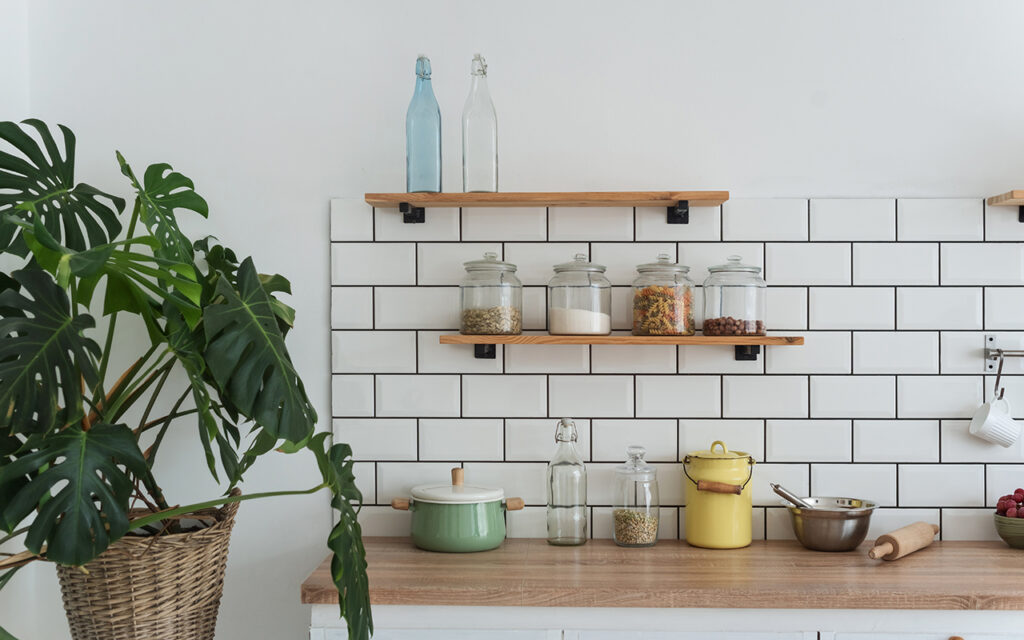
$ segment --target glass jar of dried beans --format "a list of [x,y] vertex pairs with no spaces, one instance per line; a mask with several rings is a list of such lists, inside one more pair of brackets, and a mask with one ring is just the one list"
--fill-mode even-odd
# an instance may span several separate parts
[[708,267],[710,274],[703,284],[704,310],[703,334],[717,336],[762,336],[766,334],[765,317],[766,283],[760,275],[761,267],[741,264],[741,256],[729,256],[727,264]]
[[689,267],[674,263],[668,254],[659,254],[657,262],[637,266],[638,276],[633,283],[633,335],[691,335],[695,333],[693,314],[693,282],[688,278]]

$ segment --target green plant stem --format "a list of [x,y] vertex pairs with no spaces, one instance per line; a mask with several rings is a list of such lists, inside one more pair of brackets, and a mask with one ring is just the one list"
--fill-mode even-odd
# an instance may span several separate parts
[[173,406],[169,415],[163,420],[161,428],[153,444],[149,447],[148,451],[147,460],[151,469],[155,461],[155,458],[164,436],[173,419],[173,416],[184,401],[188,396],[192,388],[187,388]]
[[20,529],[15,530],[10,534],[0,539],[0,545],[2,545],[16,537],[28,531],[30,527],[27,526]]
[[301,490],[282,491],[245,494],[234,496],[229,496],[209,501],[174,508],[147,515],[134,520],[129,523],[130,530],[134,530],[162,520],[181,515],[186,515],[202,509],[211,508],[232,503],[248,500],[291,495],[302,495],[311,494],[328,487],[325,482],[309,489]]
[[191,409],[169,414],[152,420],[143,425],[136,430],[136,434],[140,435],[143,433],[161,425],[166,421],[169,421],[180,417],[198,413],[200,409]]
[[[158,381],[155,388],[150,394],[150,398],[139,422],[139,430],[135,431],[140,434],[142,426],[146,423],[153,408],[173,368],[173,360],[171,365],[163,369],[163,372]],[[174,413],[174,408],[170,413]]]

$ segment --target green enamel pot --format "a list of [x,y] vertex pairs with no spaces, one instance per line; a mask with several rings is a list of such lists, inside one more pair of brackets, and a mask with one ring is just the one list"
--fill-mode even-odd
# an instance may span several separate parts
[[411,511],[411,535],[413,543],[419,548],[430,551],[460,553],[484,551],[499,547],[506,536],[505,511],[523,509],[523,500],[518,498],[504,499],[504,492],[500,489],[464,485],[463,480],[463,469],[455,467],[452,471],[452,484],[418,486],[414,488],[410,499],[395,498],[392,502],[392,508]]

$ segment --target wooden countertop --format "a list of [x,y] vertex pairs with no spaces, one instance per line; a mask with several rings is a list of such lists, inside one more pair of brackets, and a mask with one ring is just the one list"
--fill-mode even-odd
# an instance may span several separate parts
[[[754,542],[748,549],[705,551],[675,540],[663,541],[649,549],[623,549],[606,540],[592,540],[580,547],[553,547],[541,539],[510,539],[494,551],[468,554],[444,554],[417,550],[407,538],[368,538],[364,541],[367,554],[372,605],[528,606],[549,607],[629,607],[819,609],[1024,610],[1024,551],[1013,550],[1000,542],[942,542],[894,562],[871,561],[866,554],[867,545],[856,552],[826,553],[806,550],[794,541]],[[338,598],[325,560],[302,584],[303,604],[336,604]]]

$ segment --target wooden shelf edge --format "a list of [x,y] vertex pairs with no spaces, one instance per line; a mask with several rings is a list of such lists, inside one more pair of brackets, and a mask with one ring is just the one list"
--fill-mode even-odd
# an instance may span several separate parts
[[628,192],[510,192],[488,193],[365,193],[365,201],[371,206],[385,208],[398,208],[401,203],[422,207],[513,207],[528,206],[603,207],[626,206],[671,206],[681,201],[687,201],[690,207],[704,207],[719,206],[729,199],[729,191],[632,191]]
[[584,345],[589,344],[612,345],[618,344],[639,345],[717,345],[736,346],[759,345],[790,346],[804,345],[804,338],[800,336],[645,336],[619,335],[597,336],[526,335],[476,335],[446,334],[439,337],[439,344],[536,344],[559,345]]
[[1024,206],[1024,190],[1012,190],[1001,194],[990,197],[986,201],[989,206]]

